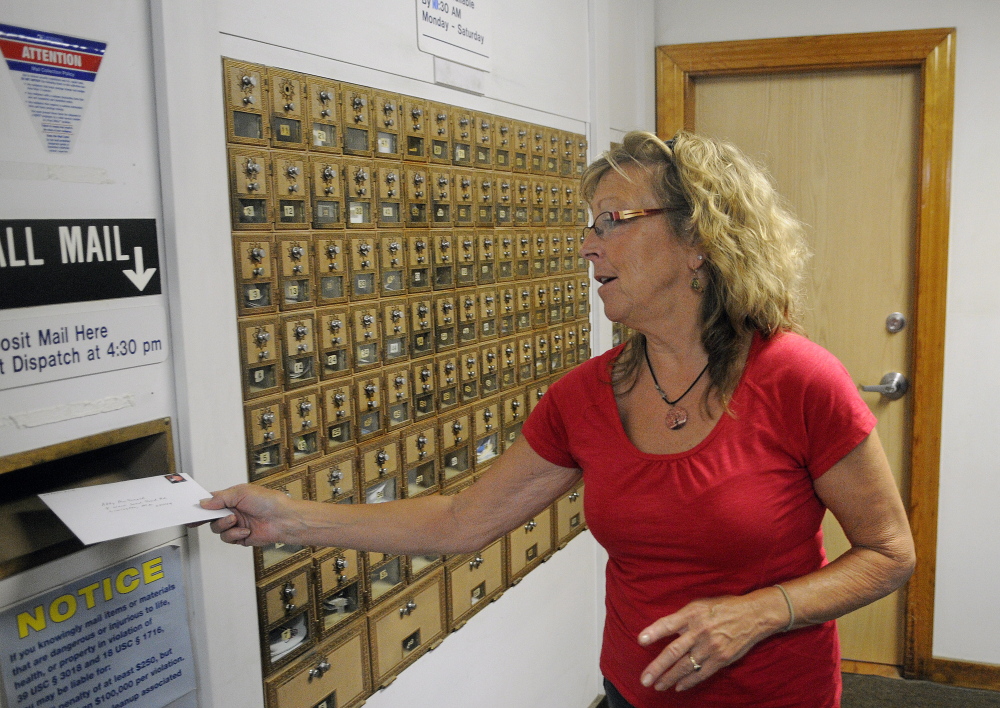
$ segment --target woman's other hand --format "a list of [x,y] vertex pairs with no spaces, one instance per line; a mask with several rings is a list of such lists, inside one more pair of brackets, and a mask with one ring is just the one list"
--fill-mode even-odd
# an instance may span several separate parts
[[234,513],[211,522],[211,528],[224,542],[248,546],[262,546],[281,541],[289,542],[288,534],[296,519],[292,500],[281,492],[256,485],[241,484],[213,493],[213,497],[200,501],[202,508],[215,510],[227,508]]
[[782,594],[778,588],[767,588],[742,596],[726,596],[693,601],[675,613],[659,619],[640,633],[638,639],[641,646],[648,646],[666,638],[674,637],[666,647],[643,671],[640,678],[642,685],[664,691],[674,687],[679,691],[688,689],[709,678],[720,669],[740,659],[758,642],[784,628],[788,621],[788,611]]

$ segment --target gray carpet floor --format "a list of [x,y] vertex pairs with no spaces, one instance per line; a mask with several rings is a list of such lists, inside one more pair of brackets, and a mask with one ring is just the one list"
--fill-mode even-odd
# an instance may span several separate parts
[[923,681],[903,680],[853,674],[844,674],[843,679],[844,690],[841,708],[1000,708],[1000,692],[961,688]]

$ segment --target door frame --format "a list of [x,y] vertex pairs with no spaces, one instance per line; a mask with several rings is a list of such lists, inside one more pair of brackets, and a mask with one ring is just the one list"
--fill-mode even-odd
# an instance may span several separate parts
[[955,59],[955,28],[933,29],[656,46],[656,127],[659,136],[669,138],[682,128],[693,130],[695,113],[694,81],[696,77],[869,68],[919,67],[921,74],[916,240],[913,371],[913,420],[908,514],[919,560],[906,592],[903,676],[979,687],[1000,688],[1000,668],[932,658],[941,418],[942,411],[951,158]]

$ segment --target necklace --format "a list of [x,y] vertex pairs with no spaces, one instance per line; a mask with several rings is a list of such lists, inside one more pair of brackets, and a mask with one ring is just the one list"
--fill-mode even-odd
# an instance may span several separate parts
[[670,400],[658,384],[658,381],[648,356],[648,350],[644,345],[644,355],[656,389],[663,401],[670,406],[666,419],[667,427],[672,430],[680,430],[688,421],[688,413],[685,408],[676,406],[693,388],[698,382],[708,369],[708,364],[703,368],[699,374],[691,384],[680,396],[673,400]]

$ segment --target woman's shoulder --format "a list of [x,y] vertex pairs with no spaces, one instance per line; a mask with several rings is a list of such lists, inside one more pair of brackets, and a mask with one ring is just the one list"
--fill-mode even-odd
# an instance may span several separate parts
[[595,393],[603,385],[610,386],[611,381],[610,374],[611,368],[615,360],[625,345],[622,344],[584,361],[564,374],[553,384],[550,390],[554,389],[564,394],[572,391],[583,395]]
[[778,381],[786,385],[796,382],[805,383],[823,375],[842,376],[846,371],[843,365],[836,356],[820,345],[804,336],[793,332],[783,331],[766,338],[758,336],[751,349],[748,372],[755,381]]

